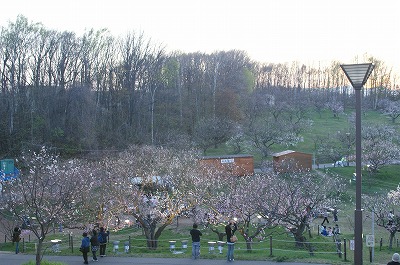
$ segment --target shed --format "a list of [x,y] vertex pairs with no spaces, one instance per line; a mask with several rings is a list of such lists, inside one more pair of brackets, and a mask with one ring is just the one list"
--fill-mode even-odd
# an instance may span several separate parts
[[211,156],[206,156],[200,157],[200,163],[204,165],[209,165],[226,172],[231,176],[235,176],[254,175],[254,159],[252,155],[240,154],[235,155],[231,155]]
[[311,154],[289,150],[284,151],[273,154],[273,167],[275,172],[279,172],[283,173],[287,172],[308,171],[312,170],[312,159],[313,155]]

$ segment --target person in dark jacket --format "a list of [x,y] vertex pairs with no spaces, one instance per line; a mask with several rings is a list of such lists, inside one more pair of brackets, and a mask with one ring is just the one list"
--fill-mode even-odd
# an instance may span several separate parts
[[99,248],[98,234],[96,230],[94,229],[92,233],[92,237],[90,239],[92,255],[93,257],[93,261],[98,261],[96,254],[96,253]]
[[12,239],[13,243],[15,243],[15,253],[18,254],[19,252],[19,243],[21,239],[20,237],[21,233],[21,229],[19,227],[15,227],[13,232]]
[[197,224],[193,224],[193,229],[190,230],[190,232],[192,239],[192,259],[196,259],[199,258],[200,252],[200,236],[202,236],[202,235],[201,231],[197,230],[198,226]]
[[234,250],[234,242],[231,241],[231,238],[234,234],[237,229],[237,224],[233,221],[235,220],[231,220],[225,227],[225,231],[227,238],[227,244],[228,248],[227,257],[227,261],[230,262],[234,261],[234,256],[233,258]]
[[87,233],[85,232],[81,235],[83,236],[82,241],[80,248],[80,250],[82,253],[84,261],[84,264],[88,264],[88,254],[90,247],[90,240]]
[[400,255],[398,253],[394,253],[392,257],[392,262],[391,260],[388,264],[387,262],[387,265],[396,265],[400,264]]
[[100,257],[105,257],[106,247],[108,240],[109,235],[109,231],[105,231],[104,227],[100,227],[100,231],[98,236],[100,248]]

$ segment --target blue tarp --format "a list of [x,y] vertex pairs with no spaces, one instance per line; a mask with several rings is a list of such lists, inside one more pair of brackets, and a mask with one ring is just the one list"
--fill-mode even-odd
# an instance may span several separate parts
[[19,171],[18,169],[14,167],[14,172],[11,173],[7,173],[7,174],[0,170],[0,181],[6,181],[18,178],[19,176]]

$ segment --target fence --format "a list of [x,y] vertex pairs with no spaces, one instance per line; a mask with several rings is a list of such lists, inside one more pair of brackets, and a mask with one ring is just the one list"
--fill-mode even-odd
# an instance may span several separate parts
[[[257,253],[257,255],[267,257],[277,257],[286,255],[286,253],[296,253],[296,255],[303,254],[303,256],[330,255],[335,255],[347,262],[347,255],[349,248],[349,241],[345,239],[341,240],[332,236],[332,241],[328,242],[295,242],[293,238],[287,240],[275,239],[271,236],[263,240],[248,242],[241,240],[235,243],[235,254],[247,253],[247,257]],[[135,238],[131,236],[122,236],[114,235],[109,238],[107,246],[107,250],[109,254],[124,255],[147,252],[148,248],[146,239]],[[74,253],[80,254],[79,249],[82,237],[70,234],[66,234],[57,239],[48,240],[43,243],[44,250],[51,253],[64,252]],[[191,242],[189,238],[174,238],[176,239],[165,240],[161,239],[157,240],[157,253],[170,253],[176,255],[187,253],[191,254],[191,248],[188,243]],[[202,238],[201,243],[201,251],[202,255],[215,255],[226,254],[226,242],[222,241],[217,241],[210,239]],[[26,252],[33,253],[36,249],[36,239],[32,240],[30,234],[26,238],[22,238],[19,247],[21,252]],[[13,244],[5,235],[4,243],[0,243],[0,250],[8,249],[13,250]],[[383,250],[384,241],[382,237],[374,250]],[[394,239],[394,246],[400,247],[399,239]],[[303,245],[303,247],[295,247],[295,245]]]

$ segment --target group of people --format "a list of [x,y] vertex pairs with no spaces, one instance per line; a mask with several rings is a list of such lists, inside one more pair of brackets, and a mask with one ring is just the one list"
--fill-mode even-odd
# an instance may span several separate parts
[[[229,262],[233,262],[234,260],[234,245],[236,241],[237,240],[235,235],[233,234],[235,233],[237,229],[237,225],[235,221],[231,219],[225,227],[225,231],[227,238],[227,245],[228,249],[227,256],[227,261]],[[200,230],[198,230],[198,226],[197,224],[193,224],[193,228],[190,230],[190,234],[192,238],[192,259],[198,259],[200,255],[200,238],[202,234]]]
[[321,229],[320,234],[324,236],[331,236],[335,235],[340,234],[340,230],[338,224],[336,224],[333,228],[331,227],[321,226]]
[[80,248],[80,250],[82,253],[84,261],[84,264],[88,264],[88,253],[92,251],[92,260],[94,261],[98,261],[97,255],[96,255],[98,250],[100,251],[99,255],[101,256],[99,257],[105,257],[106,247],[108,240],[109,235],[109,231],[105,231],[104,227],[100,227],[99,232],[95,229],[92,230],[90,239],[87,232],[85,232],[81,235],[83,236],[82,241]]

